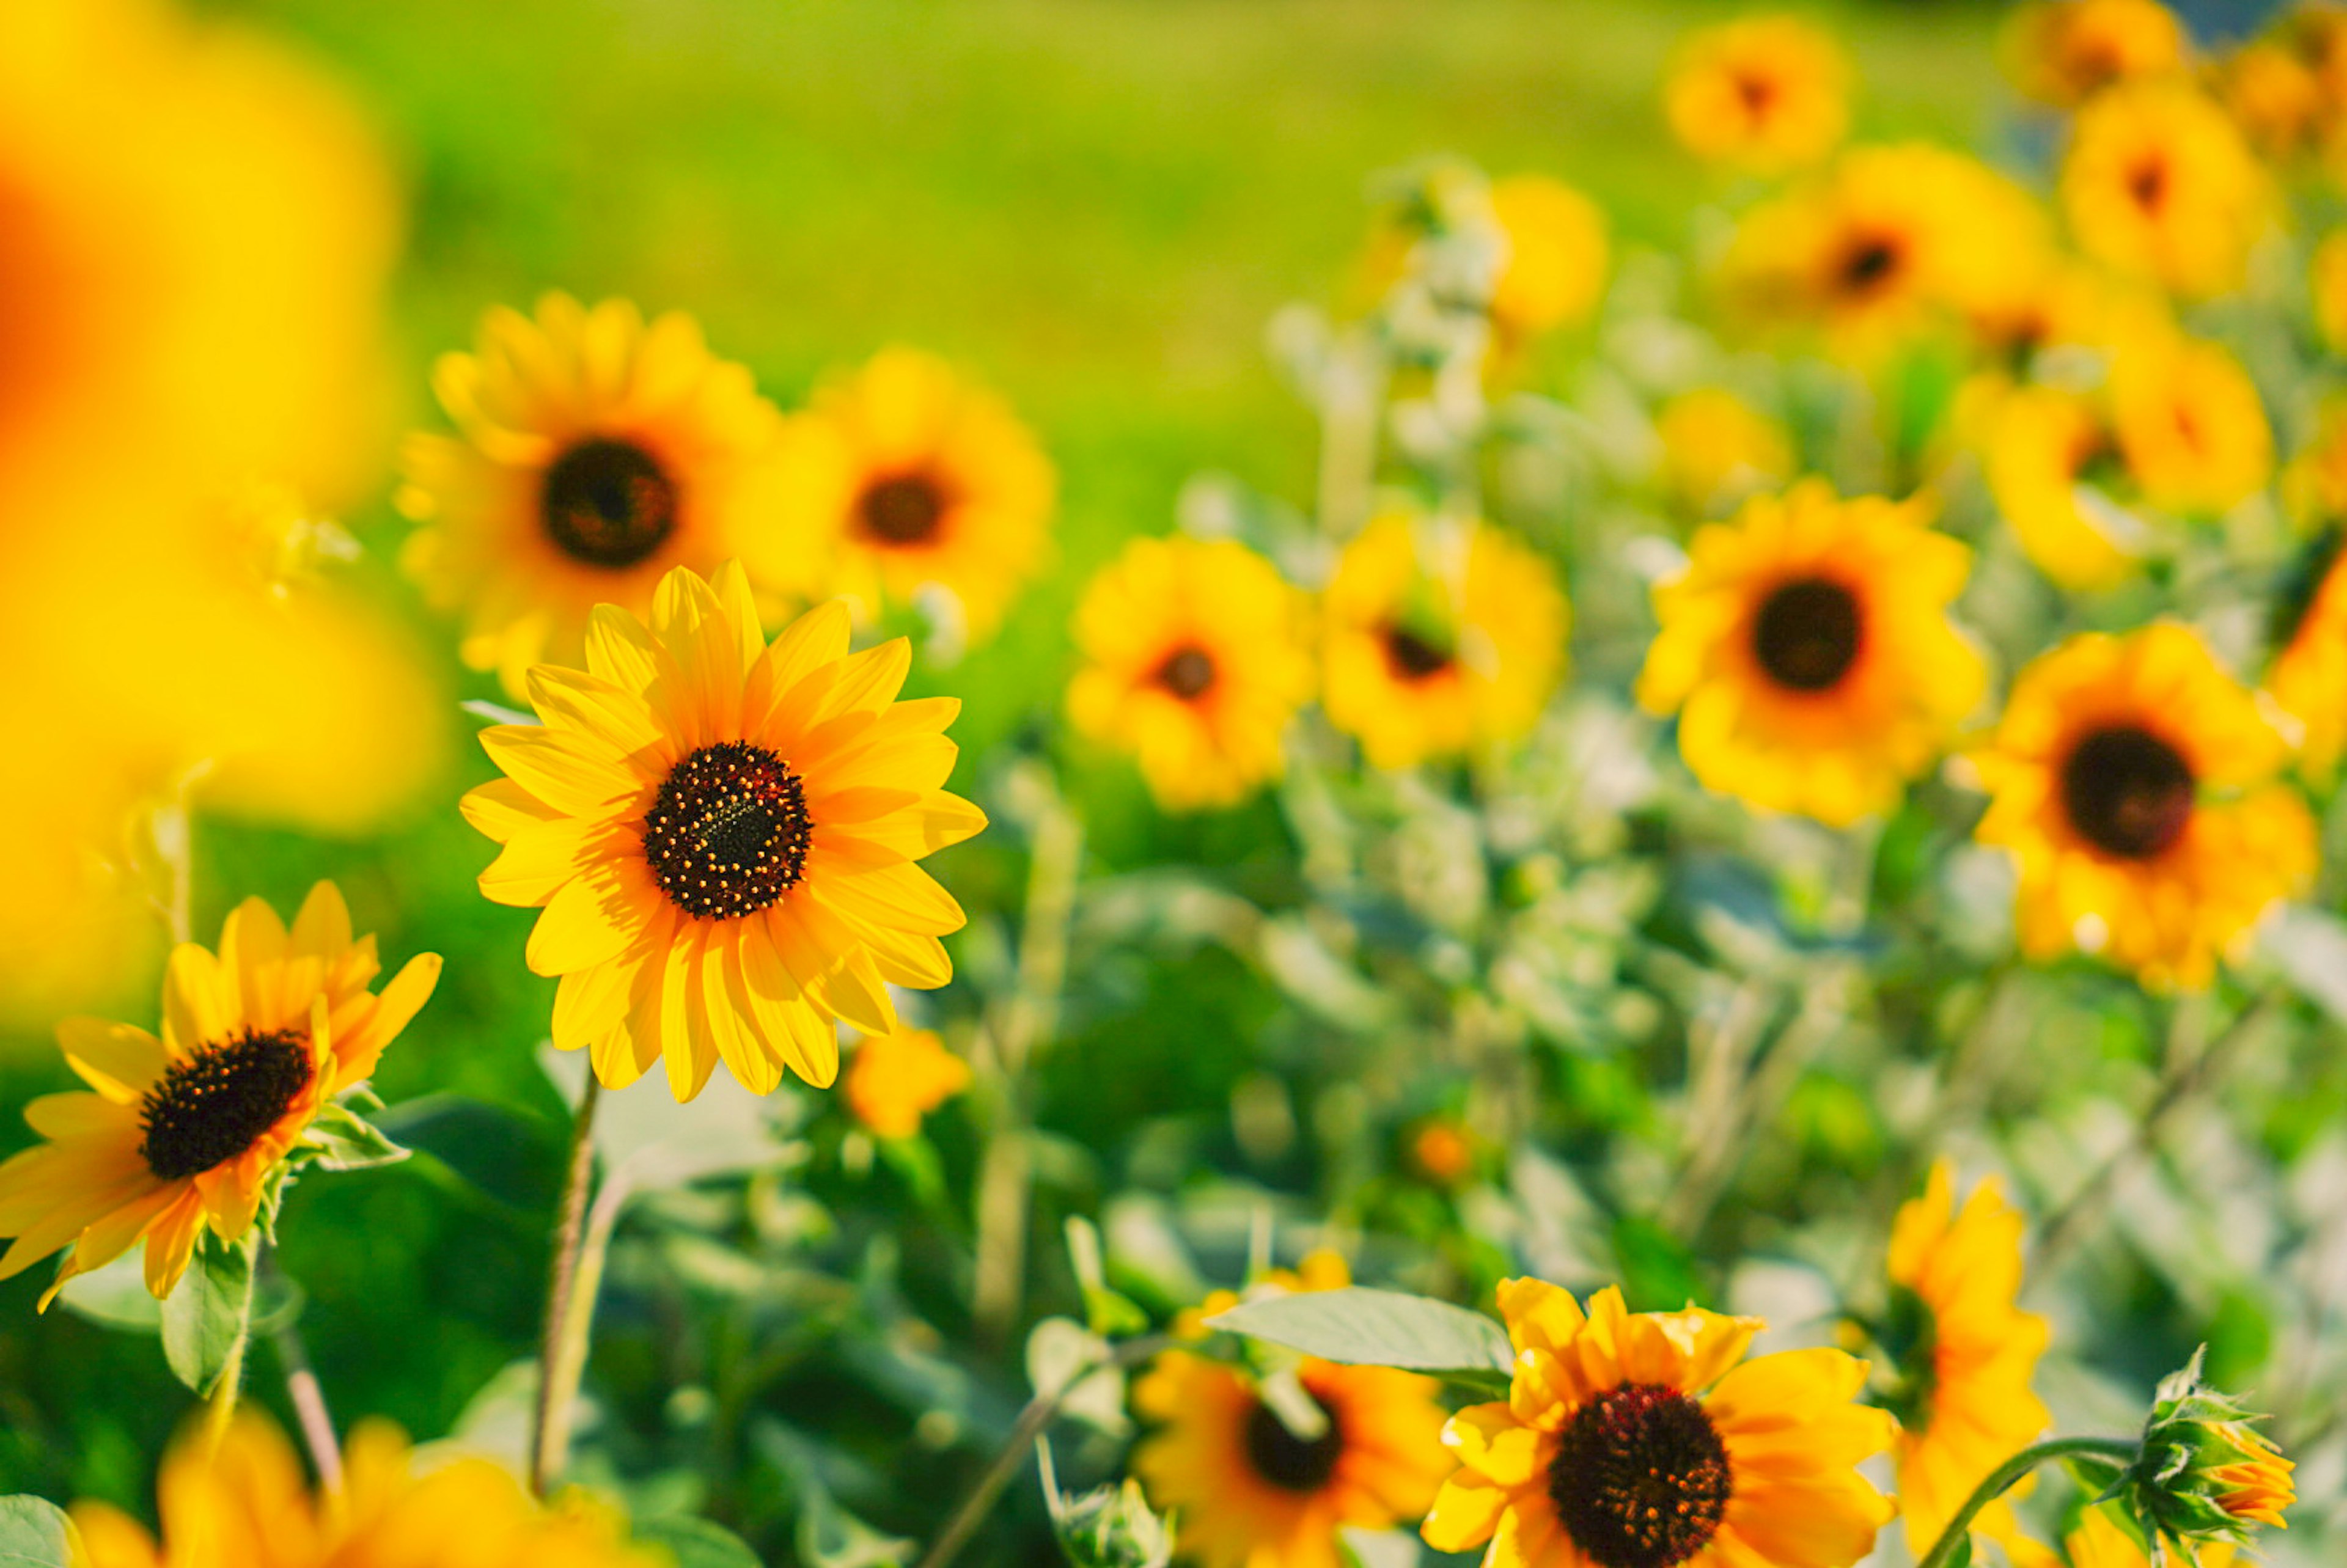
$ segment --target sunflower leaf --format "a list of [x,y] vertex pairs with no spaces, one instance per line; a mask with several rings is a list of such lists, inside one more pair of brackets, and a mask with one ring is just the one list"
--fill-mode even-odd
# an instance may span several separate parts
[[255,1231],[237,1244],[223,1244],[206,1230],[201,1232],[187,1274],[162,1307],[162,1341],[168,1363],[181,1381],[202,1397],[210,1397],[249,1332],[252,1304]]
[[638,1522],[633,1533],[637,1542],[665,1547],[681,1568],[763,1568],[757,1556],[743,1542],[723,1528],[699,1518],[679,1516]]
[[74,1562],[77,1533],[67,1514],[54,1504],[37,1496],[21,1494],[0,1498],[0,1568],[67,1568]]
[[360,1170],[397,1163],[410,1157],[411,1153],[345,1105],[330,1102],[322,1108],[304,1137],[321,1151],[315,1163],[320,1169],[335,1172]]
[[1288,1294],[1246,1302],[1205,1320],[1209,1327],[1246,1335],[1334,1362],[1392,1367],[1430,1373],[1482,1391],[1504,1389],[1514,1358],[1505,1332],[1488,1317],[1443,1301],[1395,1292],[1350,1286],[1337,1290]]

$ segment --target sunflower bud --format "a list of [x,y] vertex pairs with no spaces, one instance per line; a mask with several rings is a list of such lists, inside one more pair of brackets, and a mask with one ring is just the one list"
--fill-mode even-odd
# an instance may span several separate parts
[[2291,1462],[2251,1424],[2264,1419],[2236,1398],[2209,1386],[2201,1377],[2205,1346],[2186,1367],[2159,1384],[2137,1460],[2119,1476],[2104,1497],[2124,1497],[2149,1533],[2171,1543],[2196,1563],[2198,1542],[2247,1542],[2251,1522],[2286,1528],[2282,1512],[2295,1499]]

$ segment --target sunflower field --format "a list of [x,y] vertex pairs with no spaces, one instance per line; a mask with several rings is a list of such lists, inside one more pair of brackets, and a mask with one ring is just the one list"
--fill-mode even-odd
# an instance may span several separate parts
[[1713,5],[1401,0],[15,0],[0,107],[0,1564],[9,1568],[2336,1568],[2347,1526],[2347,2]]

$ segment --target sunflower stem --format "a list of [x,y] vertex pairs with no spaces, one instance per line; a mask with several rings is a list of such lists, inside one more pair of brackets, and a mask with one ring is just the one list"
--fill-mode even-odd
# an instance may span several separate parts
[[585,1359],[583,1343],[575,1360],[569,1356],[568,1345],[594,1158],[591,1134],[600,1086],[591,1069],[586,1078],[572,1132],[565,1184],[557,1217],[539,1362],[540,1379],[532,1432],[529,1471],[532,1492],[543,1499],[567,1463],[570,1424]]
[[301,1433],[323,1487],[331,1492],[342,1490],[343,1472],[340,1447],[322,1385],[312,1366],[298,1327],[290,1320],[271,1332],[271,1343],[284,1370],[288,1397],[295,1411]]
[[2131,1462],[2139,1456],[2140,1443],[2131,1439],[2073,1438],[2053,1440],[2032,1446],[2013,1456],[1980,1483],[1921,1560],[1916,1568],[1947,1568],[1961,1542],[1967,1539],[1973,1521],[1984,1509],[2039,1465],[2049,1460],[2076,1456],[2093,1455]]
[[251,1337],[249,1329],[238,1335],[231,1346],[208,1406],[205,1420],[206,1449],[216,1451],[224,1438],[238,1404],[247,1351]]

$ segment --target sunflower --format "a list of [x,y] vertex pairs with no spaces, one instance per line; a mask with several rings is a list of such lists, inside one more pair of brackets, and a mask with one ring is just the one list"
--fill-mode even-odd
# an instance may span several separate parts
[[919,1132],[923,1117],[965,1089],[972,1080],[969,1063],[945,1047],[933,1031],[902,1029],[893,1033],[865,1037],[857,1047],[844,1086],[844,1093],[853,1114],[875,1133],[887,1139],[909,1138]]
[[1682,45],[1665,85],[1665,116],[1679,142],[1701,159],[1759,172],[1777,172],[1818,161],[1841,139],[1848,118],[1849,65],[1831,37],[1793,16],[1770,15],[1740,19],[1691,34]]
[[524,697],[526,671],[541,661],[577,664],[591,610],[606,601],[642,614],[663,575],[680,564],[702,571],[749,549],[767,524],[780,415],[759,395],[746,368],[713,358],[692,318],[672,311],[647,323],[633,303],[610,299],[589,310],[567,294],[548,292],[531,318],[500,306],[482,317],[474,353],[443,354],[434,372],[435,393],[460,436],[411,434],[404,449],[400,509],[425,526],[409,537],[401,563],[437,608],[464,612],[463,658],[471,668],[496,671],[510,694]]
[[383,1050],[429,998],[442,967],[437,955],[418,955],[377,995],[367,989],[380,970],[373,935],[354,941],[348,910],[336,887],[322,881],[312,889],[290,932],[267,903],[249,898],[226,918],[219,954],[188,942],[172,952],[162,988],[160,1035],[89,1017],[65,1020],[57,1032],[67,1063],[91,1090],[46,1096],[26,1107],[26,1121],[47,1141],[0,1164],[0,1232],[16,1238],[0,1263],[3,1278],[71,1243],[74,1247],[41,1303],[44,1309],[70,1278],[101,1266],[144,1240],[146,1284],[158,1298],[169,1295],[189,1265],[201,1225],[231,1245],[244,1237],[291,1153],[327,1104],[371,1075]]
[[1262,1396],[1254,1378],[1237,1368],[1183,1349],[1163,1352],[1133,1390],[1135,1409],[1162,1426],[1134,1451],[1131,1464],[1158,1508],[1174,1512],[1183,1551],[1209,1568],[1340,1568],[1339,1528],[1381,1529],[1422,1515],[1448,1466],[1438,1438],[1444,1419],[1434,1378],[1384,1368],[1338,1366],[1306,1358],[1296,1370],[1296,1380],[1327,1423],[1317,1435],[1300,1436]]
[[1793,477],[1795,463],[1790,436],[1783,425],[1725,387],[1701,387],[1678,395],[1663,405],[1656,416],[1656,435],[1662,449],[1662,472],[1666,487],[1683,508],[1697,516],[1714,515],[1741,502],[1757,491],[1779,487]]
[[2175,294],[2199,299],[2239,286],[2250,249],[2270,224],[2269,179],[2234,123],[2215,102],[2187,83],[2154,79],[2126,83],[2097,97],[2079,114],[2059,178],[2060,195],[2072,234],[2087,255],[2119,271],[2152,278]]
[[2304,803],[2275,777],[2290,760],[2290,747],[2250,694],[2223,671],[2191,630],[2164,621],[2124,636],[2080,635],[2034,661],[2017,679],[1995,733],[1973,758],[1992,801],[1975,833],[1981,842],[2008,850],[2018,871],[2017,924],[2024,951],[2041,959],[2071,948],[2101,954],[2154,985],[2200,988],[2212,980],[2217,957],[2238,942],[2271,903],[2306,884],[2316,866],[2315,828]]
[[2262,490],[2271,473],[2273,436],[2257,389],[2238,360],[2219,344],[2169,333],[2137,335],[2120,346],[2112,358],[2109,391],[2114,436],[2127,468],[2148,503],[2174,513],[2222,513]]
[[2327,233],[2315,249],[2310,269],[2310,282],[2315,324],[2325,344],[2335,354],[2347,353],[2347,228],[2336,228]]
[[770,538],[771,576],[815,593],[842,592],[874,611],[885,601],[910,602],[928,589],[950,593],[963,631],[979,637],[994,629],[1012,594],[1037,568],[1047,546],[1056,481],[1051,463],[1006,405],[929,354],[896,347],[818,392],[810,408],[789,422],[779,502],[782,525]]
[[340,1491],[311,1495],[298,1458],[285,1438],[263,1417],[244,1409],[227,1427],[216,1446],[193,1428],[172,1445],[157,1488],[162,1538],[108,1502],[81,1501],[70,1511],[80,1538],[74,1568],[659,1568],[669,1553],[629,1545],[620,1520],[602,1506],[574,1491],[546,1506],[532,1501],[514,1475],[484,1458],[464,1458],[425,1468],[415,1463],[405,1436],[385,1421],[369,1420],[354,1430],[344,1456],[347,1474]]
[[2015,389],[2001,401],[1989,425],[1984,467],[1992,497],[2030,559],[2053,580],[2072,589],[2105,589],[2126,580],[2157,540],[2150,527],[2111,497],[2107,483],[2117,468],[2117,441],[2096,401],[2072,391],[2034,384]]
[[1844,1568],[1866,1554],[1894,1508],[1855,1469],[1892,1440],[1890,1414],[1851,1402],[1868,1377],[1868,1364],[1832,1348],[1797,1350],[1742,1360],[1761,1321],[1700,1311],[1629,1314],[1617,1288],[1593,1296],[1586,1315],[1565,1290],[1535,1279],[1501,1282],[1498,1300],[1517,1353],[1510,1399],[1460,1409],[1442,1435],[1464,1466],[1444,1483],[1421,1532],[1437,1551],[1462,1552],[1488,1542],[1485,1568]]
[[1677,714],[1680,753],[1701,783],[1768,809],[1798,813],[1840,826],[1895,806],[1904,784],[1931,766],[1984,691],[1985,665],[1945,614],[1969,572],[1970,550],[1928,526],[1924,503],[1864,497],[1840,500],[1822,480],[1807,480],[1782,497],[1755,497],[1730,523],[1707,525],[1694,537],[1686,570],[1654,591],[1660,628],[1636,687],[1639,702],[1656,715]]
[[2186,63],[2188,47],[2185,31],[2176,15],[2157,0],[2042,0],[2017,9],[2007,26],[2005,41],[2008,69],[2022,92],[2041,102],[2061,108],[2076,108],[2113,84],[2137,77],[2178,74]]
[[821,1088],[837,1072],[837,1019],[876,1036],[898,1029],[888,985],[932,989],[948,980],[951,964],[938,938],[965,923],[959,906],[914,861],[980,831],[986,819],[975,805],[942,789],[958,752],[942,733],[959,710],[957,699],[895,700],[910,667],[910,646],[900,638],[850,656],[848,611],[835,600],[806,613],[768,645],[742,567],[729,561],[712,583],[680,567],[654,592],[649,626],[615,606],[598,607],[586,636],[587,671],[542,664],[529,671],[528,690],[543,725],[493,726],[481,733],[490,758],[507,774],[465,797],[466,819],[506,847],[479,880],[488,898],[542,909],[526,954],[534,973],[561,977],[551,1023],[557,1047],[589,1050],[599,1080],[619,1089],[665,1058],[670,1086],[680,1102],[697,1096],[720,1060],[752,1093],[771,1092],[787,1068]]
[[2288,597],[2277,614],[2285,630],[2265,679],[2265,691],[2302,728],[2297,757],[2309,777],[2326,783],[2335,776],[2342,756],[2347,756],[2347,554],[2341,550],[2342,536],[2335,524],[2311,546],[2303,591]]
[[1610,255],[1606,223],[1603,210],[1582,193],[1558,180],[1539,174],[1522,174],[1496,179],[1490,188],[1490,205],[1504,241],[1504,257],[1493,287],[1489,311],[1502,344],[1517,343],[1589,317],[1602,295]]
[[[2078,1527],[2064,1539],[2068,1568],[2155,1568],[2144,1546],[2118,1522],[2111,1507],[2090,1507],[2081,1515]],[[2196,1542],[2198,1568],[2233,1568],[2239,1558],[2236,1548],[2229,1542]]]
[[[1988,1473],[2043,1434],[2052,1418],[2029,1385],[2049,1334],[2044,1318],[2014,1308],[2022,1276],[2022,1217],[2007,1204],[1993,1178],[1979,1184],[1957,1210],[1951,1166],[1935,1163],[1923,1194],[1902,1206],[1893,1225],[1887,1266],[1892,1295],[1882,1337],[1894,1351],[1903,1376],[1891,1401],[1901,1426],[1893,1451],[1908,1544],[1920,1559]],[[1993,1534],[2010,1534],[2009,1507],[2000,1500],[1978,1527]]]
[[2329,110],[2322,84],[2308,62],[2279,40],[2260,39],[2246,43],[2223,60],[2217,77],[2217,90],[2225,107],[2253,147],[2269,159],[2285,161],[2319,149],[2325,135]]
[[1346,547],[1322,601],[1324,704],[1333,724],[1358,739],[1371,764],[1390,770],[1519,738],[1531,729],[1564,668],[1570,608],[1547,560],[1479,521],[1460,526],[1389,512],[1377,518]]
[[1070,683],[1069,712],[1078,730],[1134,753],[1153,796],[1168,811],[1235,804],[1283,770],[1282,743],[1286,726],[1309,692],[1313,671],[1302,645],[1302,605],[1270,563],[1235,541],[1137,538],[1089,584],[1076,612],[1073,637],[1086,662]]

